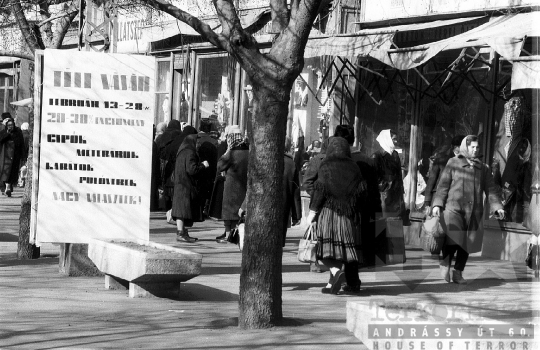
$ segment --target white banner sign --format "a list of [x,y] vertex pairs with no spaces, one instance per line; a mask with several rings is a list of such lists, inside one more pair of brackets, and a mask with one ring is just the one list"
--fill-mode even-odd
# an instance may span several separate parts
[[44,55],[41,129],[36,242],[88,243],[90,239],[149,239],[149,206],[151,167],[155,58],[149,56],[79,52],[60,50],[45,50]]

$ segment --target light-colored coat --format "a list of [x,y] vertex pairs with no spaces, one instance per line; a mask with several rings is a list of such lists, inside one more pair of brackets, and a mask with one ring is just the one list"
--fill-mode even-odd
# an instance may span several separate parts
[[490,205],[490,214],[502,208],[500,193],[500,189],[494,182],[490,169],[486,164],[476,161],[471,166],[464,156],[458,156],[449,160],[438,184],[432,205],[441,207],[444,211],[444,220],[447,236],[446,244],[453,245],[459,245],[469,253],[480,252],[482,247],[483,232],[484,194]]

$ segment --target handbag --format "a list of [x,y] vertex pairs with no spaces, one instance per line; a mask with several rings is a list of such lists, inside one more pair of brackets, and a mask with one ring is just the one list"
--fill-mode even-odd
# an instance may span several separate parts
[[422,249],[433,254],[439,254],[442,249],[445,239],[446,233],[445,233],[440,221],[440,218],[435,216],[427,216],[421,227],[421,232],[420,237]]
[[406,254],[402,219],[398,217],[390,217],[381,219],[375,221],[375,245],[374,249],[375,253],[375,265],[389,265],[402,264],[406,262]]
[[299,242],[298,255],[298,261],[306,263],[317,262],[316,254],[317,250],[319,244],[315,235],[316,227],[316,223],[311,223],[308,227],[303,237]]

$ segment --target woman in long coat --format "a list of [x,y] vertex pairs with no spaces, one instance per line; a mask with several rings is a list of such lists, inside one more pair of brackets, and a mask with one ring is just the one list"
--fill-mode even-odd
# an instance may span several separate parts
[[408,220],[403,215],[405,211],[403,178],[402,178],[400,158],[395,148],[397,141],[397,135],[389,129],[381,131],[376,140],[377,140],[383,151],[375,152],[372,157],[377,179],[379,190],[383,217],[400,217],[405,220]]
[[224,155],[219,159],[217,167],[217,172],[226,172],[223,195],[222,212],[222,219],[224,220],[225,232],[220,236],[215,239],[220,243],[227,243],[227,238],[230,233],[237,225],[240,218],[238,212],[246,195],[247,187],[247,172],[248,166],[249,148],[245,140],[238,127],[231,127],[230,132],[226,137],[227,139],[228,148]]
[[337,294],[341,288],[341,284],[345,276],[343,269],[344,263],[358,262],[354,239],[357,227],[357,214],[366,194],[366,186],[358,166],[351,158],[349,143],[343,137],[331,137],[329,141],[326,155],[319,169],[310,204],[310,212],[307,219],[308,224],[312,222],[317,218],[316,236],[319,243],[316,256],[330,271],[330,280],[326,287],[322,289],[322,293],[328,293]]
[[433,202],[432,212],[434,216],[440,216],[440,211],[444,210],[444,221],[447,235],[442,251],[442,258],[440,262],[441,276],[450,283],[450,271],[452,260],[456,254],[454,269],[452,273],[452,282],[460,284],[467,283],[462,274],[465,267],[469,254],[481,251],[483,235],[484,193],[489,201],[490,213],[496,213],[498,219],[504,219],[505,213],[502,206],[499,187],[494,183],[490,168],[478,159],[478,136],[470,135],[463,139],[460,148],[460,154],[449,160],[439,181]]
[[5,185],[5,194],[10,198],[13,188],[13,184],[16,184],[18,180],[20,167],[24,152],[24,139],[21,130],[15,126],[14,120],[12,118],[8,118],[7,122],[5,122],[5,129],[0,131],[0,185]]
[[196,145],[197,135],[189,135],[184,140],[178,151],[175,167],[174,176],[174,191],[172,211],[171,213],[177,224],[177,241],[192,242],[198,240],[189,236],[187,228],[192,226],[194,222],[202,222],[203,218],[202,207],[199,202],[200,198],[197,188],[196,180],[208,166],[208,162],[204,162],[200,163],[196,150]]

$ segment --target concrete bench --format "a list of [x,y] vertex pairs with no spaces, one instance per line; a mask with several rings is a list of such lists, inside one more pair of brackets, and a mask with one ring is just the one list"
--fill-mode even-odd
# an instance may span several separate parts
[[108,241],[94,240],[89,243],[88,256],[105,276],[105,289],[129,289],[129,297],[133,298],[140,297],[178,297],[180,290],[180,283],[191,279],[201,274],[202,255],[187,250],[147,241],[141,241],[131,242],[118,240]]

